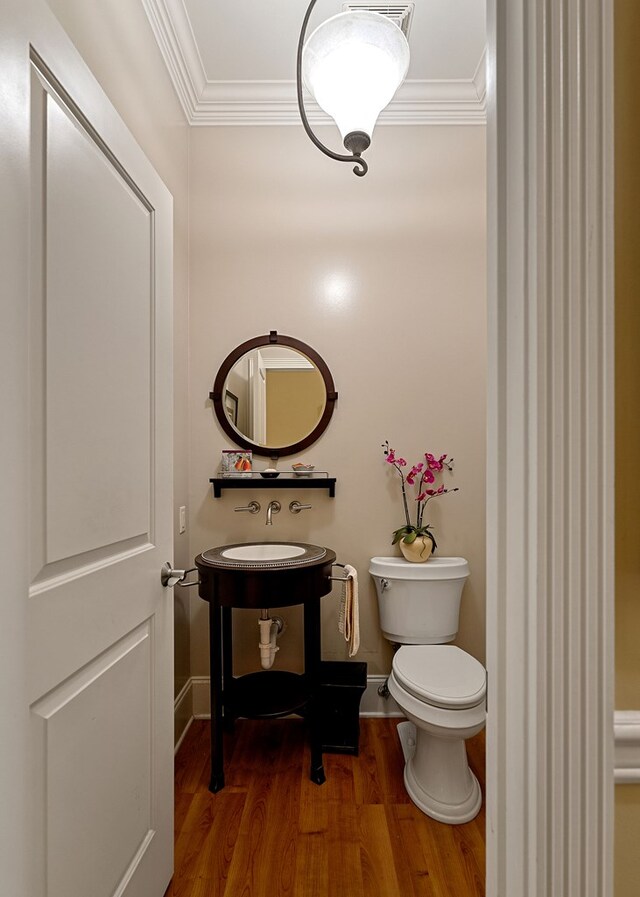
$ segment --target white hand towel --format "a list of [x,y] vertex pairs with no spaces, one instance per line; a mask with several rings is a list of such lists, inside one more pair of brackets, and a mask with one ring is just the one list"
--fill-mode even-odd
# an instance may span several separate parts
[[345,580],[342,587],[342,594],[338,625],[339,630],[343,635],[349,647],[349,657],[353,657],[358,652],[360,639],[357,571],[352,565],[345,565]]

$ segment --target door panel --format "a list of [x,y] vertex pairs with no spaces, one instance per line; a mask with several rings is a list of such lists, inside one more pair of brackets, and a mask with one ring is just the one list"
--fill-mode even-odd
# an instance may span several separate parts
[[133,860],[153,836],[153,810],[151,796],[151,742],[150,697],[152,686],[152,653],[150,624],[146,623],[110,649],[96,661],[79,671],[31,708],[39,723],[33,737],[37,738],[46,787],[46,874],[49,897],[66,897],[72,893],[108,897],[115,893],[124,870],[126,875]]
[[29,447],[29,522],[30,584],[26,601],[32,807],[33,875],[28,897],[162,897],[172,872],[173,605],[171,593],[160,585],[160,567],[172,554],[171,411],[171,360],[172,206],[168,192],[59,28],[36,2],[28,5],[41,10],[46,27],[38,28],[23,61],[30,81],[31,279],[28,334],[30,434]]
[[153,220],[148,204],[131,190],[126,181],[79,122],[46,93],[47,119],[45,147],[46,269],[46,562],[78,556],[107,544],[116,548],[125,539],[150,533],[151,411],[150,348],[153,294],[151,289]]
[[34,521],[42,525],[43,540],[34,543],[33,568],[35,584],[61,572],[72,574],[98,554],[105,562],[130,546],[150,542],[151,442],[151,345],[154,296],[150,285],[153,271],[153,212],[87,131],[87,124],[62,105],[35,69],[31,94],[40,114],[33,135],[33,154],[43,166],[39,208],[34,199],[34,213],[43,223],[40,244],[44,258],[36,264],[43,276],[33,312],[33,342],[31,355],[43,380],[43,389],[32,392],[34,429],[32,449],[43,474],[34,493]]

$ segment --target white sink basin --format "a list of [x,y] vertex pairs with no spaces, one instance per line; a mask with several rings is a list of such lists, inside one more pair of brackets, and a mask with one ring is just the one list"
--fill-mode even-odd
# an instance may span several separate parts
[[260,544],[249,544],[223,549],[220,553],[221,557],[229,560],[244,561],[272,561],[293,559],[306,553],[306,549],[302,546],[271,543],[262,543]]

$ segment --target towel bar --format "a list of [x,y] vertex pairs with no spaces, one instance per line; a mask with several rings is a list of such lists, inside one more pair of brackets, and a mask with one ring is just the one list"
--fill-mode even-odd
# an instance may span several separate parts
[[[329,576],[328,578],[332,581],[344,582],[348,582],[353,577],[349,576],[343,577],[339,577]],[[346,565],[338,562],[332,563],[332,567],[336,566],[340,567],[344,569]]]

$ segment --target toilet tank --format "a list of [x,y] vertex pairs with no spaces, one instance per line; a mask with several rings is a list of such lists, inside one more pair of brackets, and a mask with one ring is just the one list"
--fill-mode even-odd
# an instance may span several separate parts
[[468,562],[460,557],[433,557],[424,563],[409,562],[400,557],[373,557],[370,563],[369,571],[375,581],[378,600],[381,630],[387,639],[397,644],[438,644],[452,641],[457,634],[462,590],[470,572]]

